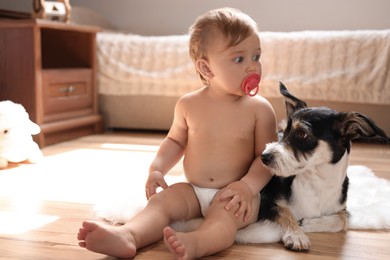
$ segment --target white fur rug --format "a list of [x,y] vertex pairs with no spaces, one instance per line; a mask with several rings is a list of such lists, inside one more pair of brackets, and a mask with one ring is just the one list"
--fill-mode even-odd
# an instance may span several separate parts
[[364,166],[349,166],[348,171],[348,176],[350,180],[350,183],[347,202],[347,208],[351,215],[349,222],[349,229],[383,229],[390,230],[390,181],[376,177],[370,169]]
[[[347,204],[347,208],[351,215],[349,222],[349,229],[375,229],[390,230],[390,181],[376,177],[370,169],[364,166],[349,166],[348,170],[348,174],[350,181]],[[143,187],[139,185],[133,185],[126,183],[123,188],[119,187],[113,193],[104,195],[95,206],[96,211],[98,216],[115,223],[122,223],[131,218],[137,212],[145,206],[146,202]],[[250,237],[241,238],[239,233],[236,241],[241,242],[255,242],[253,243],[276,242],[281,238],[277,227],[268,225],[259,225],[251,227],[245,229],[245,235]],[[183,180],[183,177],[177,177],[167,176],[167,181],[169,184]],[[184,229],[181,225],[175,225],[175,228]],[[132,194],[138,194],[135,196],[128,196],[130,189]],[[255,236],[257,234],[262,234],[261,238]],[[264,239],[264,234],[268,234],[266,239]]]

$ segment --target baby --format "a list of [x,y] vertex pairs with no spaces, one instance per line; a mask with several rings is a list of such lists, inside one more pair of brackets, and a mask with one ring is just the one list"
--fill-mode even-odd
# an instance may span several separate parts
[[[173,123],[167,136],[162,143],[151,165],[148,179],[146,183],[147,206],[124,225],[113,226],[97,222],[84,221],[78,235],[79,245],[92,251],[123,258],[130,258],[135,256],[138,249],[164,238],[164,242],[176,259],[193,259],[219,252],[231,246],[234,242],[237,230],[257,221],[259,206],[259,193],[272,176],[264,167],[259,156],[268,142],[277,141],[275,111],[263,97],[256,95],[262,70],[260,59],[261,49],[256,23],[247,15],[235,9],[223,8],[210,11],[198,18],[190,30],[189,52],[198,74],[205,86],[180,98],[176,104]],[[163,176],[183,157],[184,173],[189,183],[178,183],[168,187]],[[169,225],[174,221],[195,219],[204,216],[204,221],[198,229],[187,233],[175,232]],[[164,188],[161,192],[155,193],[158,187]]]

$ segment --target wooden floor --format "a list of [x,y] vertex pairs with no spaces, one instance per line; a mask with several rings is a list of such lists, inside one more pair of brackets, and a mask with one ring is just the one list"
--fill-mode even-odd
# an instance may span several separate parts
[[[68,152],[83,149],[87,152],[93,149],[113,149],[108,147],[113,145],[131,147],[135,147],[139,153],[149,153],[148,158],[152,158],[164,135],[157,133],[129,133],[119,132],[102,135],[90,136],[47,147],[42,150],[48,159],[53,158],[59,173],[65,175],[54,178],[46,178],[40,181],[41,185],[34,189],[34,173],[40,179],[39,165],[13,165],[8,169],[0,171],[0,189],[0,259],[108,259],[114,259],[107,256],[90,252],[78,247],[76,237],[81,221],[87,219],[96,219],[94,207],[82,193],[75,198],[71,196],[79,188],[95,185],[92,177],[89,182],[82,179],[83,175],[91,174],[87,164],[85,168],[80,166],[74,167],[74,173],[68,170],[62,173],[61,168],[74,162],[65,160]],[[288,251],[280,244],[235,245],[219,254],[205,258],[210,259],[224,258],[229,259],[390,259],[390,231],[348,231],[344,233],[329,234],[325,233],[315,233],[309,234],[312,246],[310,251],[306,253],[299,253]],[[372,169],[379,177],[390,179],[390,151],[387,146],[367,144],[354,144],[351,159],[351,164],[365,165]],[[135,259],[171,259],[171,256],[161,241],[141,250]],[[46,194],[42,195],[43,199],[35,210],[31,210],[35,202],[29,203],[28,199],[41,189],[56,187],[52,193],[61,190],[63,197],[51,197]],[[135,167],[124,161],[120,166],[116,161],[111,169]],[[86,162],[95,158],[80,158],[80,163]],[[177,174],[181,168],[175,168],[171,174]],[[56,155],[61,155],[62,164],[58,162]],[[72,182],[66,183],[67,173]],[[23,178],[14,181],[19,174]],[[26,202],[21,204],[20,198]]]

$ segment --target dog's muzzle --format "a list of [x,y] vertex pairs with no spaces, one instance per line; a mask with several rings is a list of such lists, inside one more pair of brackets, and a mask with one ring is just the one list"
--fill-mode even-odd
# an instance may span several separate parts
[[261,159],[263,163],[265,166],[269,166],[274,160],[274,155],[271,153],[264,153],[261,155]]

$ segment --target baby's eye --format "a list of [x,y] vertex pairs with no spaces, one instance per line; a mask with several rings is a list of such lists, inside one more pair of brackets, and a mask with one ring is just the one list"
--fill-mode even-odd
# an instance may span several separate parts
[[238,57],[234,59],[234,62],[239,63],[243,62],[244,60],[244,58],[242,57]]
[[255,61],[259,61],[260,59],[260,54],[253,56],[253,60]]

